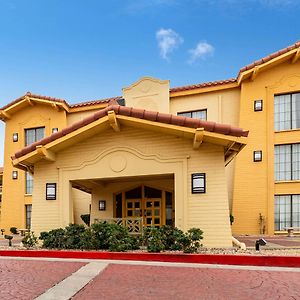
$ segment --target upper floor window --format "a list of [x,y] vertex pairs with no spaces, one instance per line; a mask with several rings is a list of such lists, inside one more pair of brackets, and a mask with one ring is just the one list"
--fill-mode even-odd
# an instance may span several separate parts
[[25,146],[29,145],[35,142],[40,140],[40,139],[44,138],[45,131],[45,127],[41,127],[37,128],[25,129]]
[[279,95],[275,96],[274,101],[274,119],[275,131],[279,131],[300,128],[300,93],[295,93],[293,94]]
[[205,120],[206,122],[207,118],[207,109],[203,109],[201,110],[192,111],[186,112],[181,112],[176,114],[179,116],[181,116],[193,118],[203,120]]
[[294,180],[300,180],[300,144],[287,144],[283,145],[275,145],[275,181]]

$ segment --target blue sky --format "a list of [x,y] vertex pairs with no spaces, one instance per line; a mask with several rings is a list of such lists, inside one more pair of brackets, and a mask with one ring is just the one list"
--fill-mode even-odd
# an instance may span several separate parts
[[[151,76],[171,80],[171,87],[189,84],[235,77],[242,66],[300,40],[299,18],[300,8],[300,0],[142,0],[138,1],[126,0],[101,1],[97,0],[0,0],[0,107],[29,91],[34,93],[66,99],[71,103],[121,95],[121,88],[132,83],[142,76]],[[4,125],[0,124],[0,166],[3,158],[3,137]]]

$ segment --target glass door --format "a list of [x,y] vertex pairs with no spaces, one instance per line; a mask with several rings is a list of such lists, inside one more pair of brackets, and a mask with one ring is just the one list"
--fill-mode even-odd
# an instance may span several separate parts
[[161,206],[161,202],[162,202],[160,198],[152,199],[145,199],[144,208],[144,226],[152,226],[159,227],[162,225]]

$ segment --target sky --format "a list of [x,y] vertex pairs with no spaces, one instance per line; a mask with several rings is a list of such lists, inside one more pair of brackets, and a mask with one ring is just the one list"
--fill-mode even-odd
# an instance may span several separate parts
[[[240,68],[254,61],[300,40],[300,0],[108,0],[0,0],[0,108],[29,91],[33,93],[61,98],[73,103],[122,95],[121,89],[131,84],[144,75],[170,80],[171,87],[236,77]],[[4,123],[0,122],[0,167],[3,162]]]

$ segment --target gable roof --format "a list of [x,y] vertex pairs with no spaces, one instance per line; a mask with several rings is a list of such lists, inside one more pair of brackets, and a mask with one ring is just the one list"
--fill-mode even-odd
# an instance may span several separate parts
[[115,114],[118,115],[160,123],[168,124],[183,127],[196,129],[197,128],[203,128],[205,131],[217,133],[224,135],[228,135],[236,137],[248,137],[248,131],[244,131],[243,129],[229,125],[223,124],[180,116],[150,111],[117,105],[112,105],[100,110],[84,119],[71,125],[62,130],[40,140],[16,152],[13,159],[21,157],[37,149],[38,146],[44,146],[83,127],[88,125],[108,115],[108,111],[114,111]]
[[297,41],[297,42],[289,46],[277,51],[262,58],[247,65],[241,68],[238,75],[243,72],[251,69],[255,67],[263,64],[272,60],[273,59],[278,57],[284,54],[300,47],[300,41]]

